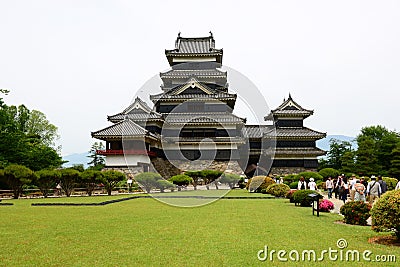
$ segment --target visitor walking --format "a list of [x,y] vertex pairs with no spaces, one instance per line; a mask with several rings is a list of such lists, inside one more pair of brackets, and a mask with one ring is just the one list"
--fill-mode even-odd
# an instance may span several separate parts
[[342,176],[338,176],[337,181],[336,179],[336,183],[334,183],[335,197],[336,199],[340,198],[342,188],[342,184],[343,180],[342,181]]
[[375,200],[379,198],[381,194],[381,189],[380,185],[376,180],[376,178],[373,174],[371,177],[371,182],[368,183],[367,190],[366,190],[368,197],[368,201],[371,205],[373,204]]
[[304,178],[305,177],[301,177],[298,184],[298,190],[303,190],[307,189],[307,184]]
[[350,196],[350,200],[353,201],[354,201],[356,189],[355,191],[356,177],[353,173],[353,175],[351,177],[349,184]]
[[381,194],[387,193],[386,192],[387,190],[387,186],[386,182],[382,179],[382,176],[378,176],[378,183],[380,184],[381,188]]
[[328,178],[325,185],[326,185],[326,186],[328,193],[328,199],[331,199],[332,198],[332,194],[334,186],[334,184],[331,177],[328,177]]
[[347,178],[348,177],[344,177],[342,181],[341,188],[341,192],[340,199],[345,203],[347,199],[347,196],[349,192],[349,184]]
[[317,188],[317,186],[315,182],[314,183],[314,178],[310,178],[310,182],[308,184],[309,189],[312,190],[316,190]]
[[359,181],[361,180],[356,180],[356,184],[354,186],[355,190],[355,194],[354,199],[356,201],[361,201],[365,202],[366,201],[365,194],[365,189],[366,189],[364,185]]

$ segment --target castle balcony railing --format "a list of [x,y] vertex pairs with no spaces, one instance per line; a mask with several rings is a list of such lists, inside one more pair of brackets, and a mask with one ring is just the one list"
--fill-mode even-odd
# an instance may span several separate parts
[[153,151],[143,150],[126,150],[122,149],[118,150],[109,149],[107,150],[96,150],[96,153],[100,155],[106,155],[104,156],[111,155],[140,155],[157,156],[157,153]]

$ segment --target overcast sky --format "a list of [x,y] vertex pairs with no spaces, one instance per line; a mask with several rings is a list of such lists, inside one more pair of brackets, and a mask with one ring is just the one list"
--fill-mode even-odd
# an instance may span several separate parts
[[120,112],[129,104],[139,88],[151,77],[169,67],[163,49],[172,49],[178,32],[182,31],[182,36],[208,36],[209,30],[213,32],[216,42],[216,47],[224,49],[224,64],[246,75],[260,90],[271,108],[277,107],[290,92],[295,100],[305,108],[314,109],[315,115],[306,120],[306,125],[317,130],[333,134],[356,135],[363,126],[381,124],[393,130],[400,129],[399,111],[400,83],[400,1],[241,1],[239,5],[232,1],[131,1],[125,0],[99,1],[53,1],[34,1],[2,0],[0,5],[0,88],[10,89],[11,93],[5,97],[7,104],[22,104],[45,113],[50,121],[59,128],[63,155],[87,151],[95,140],[90,137],[90,132],[108,126],[107,116]]

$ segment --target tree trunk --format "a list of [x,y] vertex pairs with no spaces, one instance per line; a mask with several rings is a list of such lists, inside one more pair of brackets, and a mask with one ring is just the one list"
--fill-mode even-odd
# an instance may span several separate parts
[[112,190],[110,187],[109,189],[107,189],[108,196],[111,196]]
[[178,187],[178,191],[181,191],[182,186],[179,185]]

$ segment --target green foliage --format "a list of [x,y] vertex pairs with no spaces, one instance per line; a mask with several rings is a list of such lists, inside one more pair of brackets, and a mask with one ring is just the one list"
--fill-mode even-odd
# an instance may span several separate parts
[[326,190],[326,183],[322,181],[320,181],[316,183],[317,187],[317,189],[324,190]]
[[7,166],[4,170],[0,175],[0,179],[4,181],[13,191],[13,195],[14,199],[18,199],[19,196],[22,192],[23,186],[31,183],[36,177],[33,171],[28,168],[24,166],[15,164],[10,164],[12,165]]
[[294,202],[294,198],[293,196],[296,191],[297,190],[291,190],[293,189],[289,190],[285,196],[286,198],[290,200],[290,203],[296,203]]
[[135,176],[134,178],[137,183],[148,193],[150,193],[150,191],[158,186],[158,181],[162,179],[161,175],[157,173],[151,172],[144,172],[146,173],[141,173]]
[[394,178],[386,177],[382,177],[382,180],[386,182],[388,190],[394,190],[398,182],[398,179]]
[[325,169],[321,169],[318,173],[325,179],[327,179],[329,177],[333,178],[331,179],[338,177],[340,175],[339,171],[333,168],[323,168]]
[[357,158],[356,162],[357,172],[360,175],[370,176],[378,171],[378,161],[376,153],[374,140],[370,137],[359,137],[358,140],[358,149],[356,153]]
[[351,201],[346,203],[340,208],[340,212],[344,217],[344,222],[348,224],[359,225],[367,225],[367,220],[370,216],[370,213],[371,205],[362,201]]
[[261,193],[262,190],[266,190],[267,189],[269,185],[274,184],[275,182],[272,178],[265,176],[255,176],[248,180],[247,184],[246,185],[246,189],[250,191],[250,192]]
[[169,180],[168,178],[169,181],[178,186],[178,191],[182,190],[181,189],[181,186],[186,186],[193,182],[192,178],[187,175],[183,174],[179,174],[179,175],[172,176]]
[[194,190],[197,190],[198,181],[201,179],[203,179],[205,174],[203,171],[188,171],[184,173],[184,174],[192,178],[192,183],[194,187]]
[[395,190],[393,191],[389,191],[382,196],[374,205],[371,211],[372,221],[372,229],[377,232],[389,231],[394,233],[399,241],[400,239],[400,190]]
[[391,167],[389,171],[389,174],[399,179],[400,179],[400,141],[392,151],[391,154]]
[[240,176],[236,174],[224,173],[221,177],[220,182],[223,183],[228,184],[231,190],[234,186],[241,178]]
[[100,180],[103,184],[109,196],[110,194],[111,196],[112,191],[120,181],[122,181],[126,178],[124,173],[117,171],[111,170],[106,171],[102,172],[102,176],[99,178]]
[[297,189],[298,187],[298,183],[300,182],[297,181],[295,182],[291,182],[289,185],[290,189]]
[[80,176],[81,176],[81,181],[85,187],[88,195],[91,196],[95,188],[98,183],[102,182],[103,172],[97,170],[93,170],[89,169],[83,171]]
[[319,173],[315,172],[302,172],[298,174],[297,175],[297,180],[298,180],[302,177],[304,177],[306,181],[309,181],[310,178],[314,178],[316,183],[317,181],[322,180],[323,180],[323,178]]
[[91,147],[90,151],[89,149],[89,155],[86,157],[89,157],[91,159],[89,163],[88,161],[88,165],[99,170],[103,168],[105,164],[105,157],[96,153],[98,149],[99,150],[104,150],[105,148],[103,143],[101,142],[95,142]]
[[161,179],[159,180],[158,180],[156,184],[156,188],[160,189],[160,193],[161,192],[163,193],[165,189],[174,189],[175,187],[175,185],[167,180]]
[[36,172],[35,173],[37,178],[36,179],[35,183],[39,188],[45,198],[48,196],[50,189],[54,189],[61,176],[60,172],[56,170],[41,170]]
[[297,182],[299,181],[299,177],[295,174],[290,174],[283,177],[284,182],[290,183],[289,184],[293,182]]
[[351,152],[352,150],[352,146],[351,142],[338,140],[332,138],[330,141],[330,148],[327,154],[327,161],[325,165],[327,165],[324,167],[329,167],[338,170],[342,168],[342,159],[343,155],[347,152]]
[[74,169],[69,168],[67,169],[62,169],[60,172],[60,182],[62,190],[64,191],[67,197],[70,197],[77,182],[79,182],[80,176],[80,172]]
[[342,163],[342,165],[340,171],[342,173],[353,173],[356,171],[355,156],[355,152],[353,151],[348,151],[344,153],[341,159]]
[[16,163],[23,165],[35,171],[47,168],[55,168],[61,166],[62,160],[56,149],[53,148],[54,142],[58,137],[57,127],[49,123],[44,114],[35,110],[31,111],[23,105],[17,106],[8,106],[3,103],[0,106],[0,141],[0,161],[2,165],[6,165]]
[[290,187],[288,185],[284,184],[272,184],[268,186],[266,190],[266,193],[273,195],[277,197],[285,197],[288,192],[290,191]]
[[293,197],[294,203],[298,203],[302,206],[304,207],[308,207],[311,206],[313,199],[309,196],[307,195],[311,194],[315,194],[317,192],[313,190],[298,190],[294,192]]

